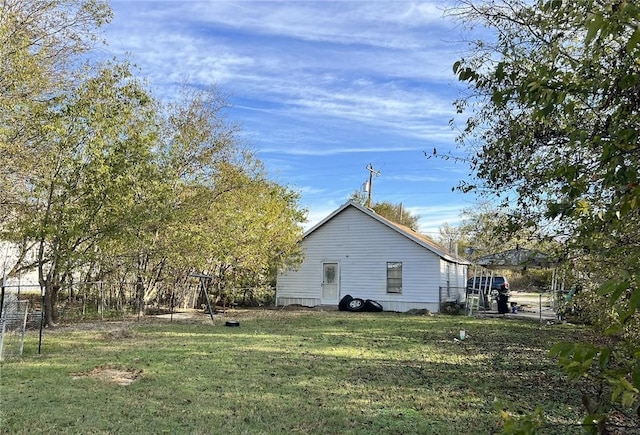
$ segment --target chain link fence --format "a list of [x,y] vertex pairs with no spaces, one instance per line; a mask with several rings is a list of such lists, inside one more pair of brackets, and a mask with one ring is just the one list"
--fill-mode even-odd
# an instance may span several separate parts
[[[58,294],[56,304],[60,320],[72,322],[84,320],[104,320],[120,318],[128,315],[147,314],[165,314],[186,309],[202,309],[206,302],[199,281],[193,280],[182,283],[158,283],[151,288],[143,289],[144,296],[135,282],[117,282],[101,281],[75,284],[62,289]],[[228,287],[222,288],[212,285],[207,289],[212,305],[225,308],[272,306],[275,301],[275,288],[270,286],[242,287]],[[32,307],[40,307],[40,294],[23,293],[19,298],[31,300]]]
[[18,357],[22,355],[24,344],[24,340],[27,324],[27,320],[29,309],[29,300],[19,300],[15,294],[10,293],[5,295],[0,316],[0,361],[10,358]]

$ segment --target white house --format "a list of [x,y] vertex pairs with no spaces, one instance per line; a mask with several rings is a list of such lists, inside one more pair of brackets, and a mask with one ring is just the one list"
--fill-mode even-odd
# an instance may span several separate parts
[[[38,272],[34,270],[17,274],[18,275],[8,276],[11,270],[19,260],[20,256],[20,251],[17,245],[4,241],[0,241],[0,279],[3,285],[17,291],[21,289],[40,289],[38,276]],[[28,254],[27,260],[33,260],[36,252],[32,251]]]
[[469,262],[449,253],[440,245],[404,226],[392,222],[378,215],[373,211],[350,200],[305,233],[301,242],[305,257],[298,269],[283,272],[278,275],[276,291],[276,305],[300,304],[306,306],[337,305],[341,298],[348,294],[355,298],[372,299],[381,304],[385,310],[403,312],[412,309],[427,309],[433,312],[439,312],[441,302],[448,301],[464,302],[466,277]]

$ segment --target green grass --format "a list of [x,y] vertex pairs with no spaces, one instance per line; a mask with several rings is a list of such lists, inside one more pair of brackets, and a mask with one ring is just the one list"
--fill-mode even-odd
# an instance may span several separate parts
[[[37,355],[37,331],[28,335],[22,360],[6,360],[0,368],[0,433],[218,433],[223,434],[298,433],[444,434],[465,433],[495,433],[502,427],[493,400],[503,401],[514,415],[541,406],[554,426],[544,433],[580,433],[579,428],[563,426],[581,421],[580,393],[567,382],[546,350],[555,342],[582,334],[578,328],[562,325],[540,327],[537,323],[519,320],[413,316],[391,313],[295,312],[288,311],[240,311],[233,315],[242,325],[238,328],[224,327],[222,316],[212,323],[150,320],[119,323],[115,330],[84,328],[45,331],[41,356]],[[129,370],[140,375],[136,381],[126,386],[88,375],[97,369]],[[455,340],[462,328],[470,335],[463,343]]]

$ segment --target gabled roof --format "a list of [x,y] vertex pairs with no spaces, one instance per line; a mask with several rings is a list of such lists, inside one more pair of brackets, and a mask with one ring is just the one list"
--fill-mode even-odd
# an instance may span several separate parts
[[560,261],[536,250],[524,249],[519,248],[505,251],[498,253],[485,256],[475,260],[480,265],[489,268],[497,268],[499,269],[531,267],[538,268],[551,268],[556,266]]
[[304,233],[303,238],[305,238],[331,220],[347,208],[352,207],[383,224],[393,230],[417,244],[434,253],[443,259],[452,263],[465,264],[471,264],[470,262],[462,258],[449,253],[445,248],[427,237],[416,232],[406,226],[395,223],[379,215],[372,210],[354,201],[348,201]]

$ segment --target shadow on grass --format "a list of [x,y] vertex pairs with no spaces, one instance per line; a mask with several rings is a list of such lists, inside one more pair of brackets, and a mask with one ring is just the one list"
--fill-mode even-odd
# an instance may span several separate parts
[[[25,433],[173,432],[208,433],[496,433],[501,425],[493,405],[494,398],[509,404],[512,410],[528,411],[543,404],[558,422],[578,421],[581,412],[578,395],[567,387],[561,372],[545,354],[552,343],[580,331],[562,327],[545,329],[523,322],[453,317],[418,317],[391,313],[247,312],[234,317],[241,321],[240,329],[200,323],[141,322],[120,325],[114,330],[85,330],[61,332],[46,337],[45,356],[26,355],[22,362],[4,364],[2,393],[10,405],[4,415],[7,430]],[[140,378],[126,388],[87,378],[73,380],[71,374],[103,365],[140,370]],[[462,328],[470,337],[462,342],[455,340]]]

